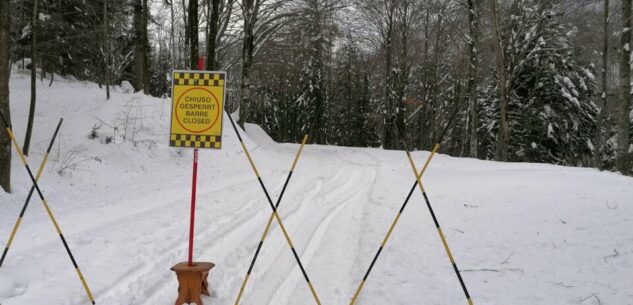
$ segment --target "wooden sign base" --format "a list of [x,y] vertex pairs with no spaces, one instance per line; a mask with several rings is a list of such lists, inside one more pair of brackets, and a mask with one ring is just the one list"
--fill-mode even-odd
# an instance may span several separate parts
[[210,290],[208,287],[208,277],[210,270],[216,265],[209,262],[194,262],[192,266],[189,266],[187,262],[182,262],[171,267],[171,270],[176,272],[177,278],[179,283],[178,294],[179,292],[175,305],[189,304],[194,303],[198,305],[203,305],[200,295],[202,294],[210,296]]

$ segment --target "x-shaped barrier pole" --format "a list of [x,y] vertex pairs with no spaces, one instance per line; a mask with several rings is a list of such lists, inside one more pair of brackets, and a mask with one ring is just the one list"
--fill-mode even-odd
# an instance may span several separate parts
[[[449,246],[432,207],[421,181],[421,174],[419,175],[414,161],[408,149],[404,143],[403,144],[410,164],[413,172],[416,178],[416,181],[423,196],[427,207],[433,220],[439,236],[441,240],[446,253],[451,263],[455,273],[459,281],[466,298],[468,304],[473,305],[473,302],[470,296],[459,270]],[[439,147],[439,142],[434,150],[436,152]]]
[[[308,276],[289,235],[284,225],[282,220],[277,211],[277,209],[273,203],[268,191],[254,162],[248,150],[245,145],[233,119],[227,110],[227,115],[234,130],[237,136],[241,146],[248,160],[253,171],[256,176],[261,187],[264,192],[268,202],[272,210],[272,215],[277,222],[287,242],[300,269],[312,295],[317,305],[321,305],[320,300]],[[243,283],[240,293],[236,302],[236,304],[239,302],[245,283]],[[262,245],[264,240],[260,241],[260,247]],[[308,138],[304,137],[304,143]],[[293,164],[293,170],[294,168],[294,162]]]
[[[10,236],[0,259],[0,267],[1,267],[11,246],[17,232],[19,228],[35,189],[35,186],[33,185],[30,190],[12,230]],[[61,126],[64,118],[61,118],[54,132],[53,136],[51,140],[44,156],[41,162],[39,169],[35,178],[38,182],[44,169],[48,159],[49,154],[52,148]]]
[[[261,249],[267,236],[275,216],[271,213],[265,228],[250,264],[250,265],[244,278],[235,302],[235,305],[239,305],[240,301],[246,285],[250,277],[252,271]],[[308,135],[306,134],[297,152],[291,167],[275,205],[275,208],[278,209],[287,187],[295,168],[301,154],[306,143],[308,139]]]
[[22,163],[24,166],[45,208],[49,217],[51,220],[63,244],[79,278],[92,304],[96,304],[94,298],[81,271],[78,266],[72,253],[50,208],[38,184],[18,143],[17,142],[10,126],[2,113],[0,113],[0,116],[8,134],[14,145]]
[[371,271],[390,237],[394,229],[405,209],[415,189],[416,185],[418,185],[422,191],[428,207],[430,211],[445,248],[447,254],[459,279],[467,299],[469,305],[473,305],[472,301],[453,258],[452,254],[439,225],[435,215],[421,183],[421,178],[425,172],[431,161],[434,156],[440,148],[440,143],[451,125],[454,118],[457,113],[457,108],[452,115],[437,141],[419,173],[418,172],[416,167],[405,144],[405,150],[409,158],[410,164],[413,168],[416,179],[395,218],[391,224],[381,244],[364,276],[356,290],[349,305],[354,305],[356,302],[367,280]]

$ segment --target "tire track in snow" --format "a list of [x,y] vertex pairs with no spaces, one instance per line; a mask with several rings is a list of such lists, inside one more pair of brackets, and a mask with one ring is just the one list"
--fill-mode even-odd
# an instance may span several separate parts
[[[73,219],[82,219],[91,220],[92,225],[88,225],[74,226],[82,230],[73,229],[72,232],[68,229],[62,228],[68,237],[72,240],[72,236],[82,236],[90,232],[97,232],[114,226],[123,222],[127,222],[134,221],[142,216],[173,205],[176,203],[188,202],[190,199],[190,195],[173,198],[160,205],[147,205],[147,208],[138,209],[134,202],[139,201],[140,196],[133,200],[122,201],[108,206],[104,209],[95,212],[93,207],[86,208],[84,213],[73,211]],[[17,253],[31,252],[45,248],[57,245],[59,241],[53,237],[38,243],[37,240],[30,239],[29,246],[21,248]],[[217,186],[205,193],[217,192],[225,189],[247,184],[252,182],[252,178],[248,179],[239,174],[239,178],[234,181]],[[157,199],[173,193],[187,194],[189,188],[184,188],[177,190],[171,189],[152,193],[151,197]],[[40,226],[46,232],[50,231],[50,224],[48,219],[43,218],[43,221],[34,225],[39,227],[29,227],[32,235],[34,230],[41,232]],[[55,206],[52,206],[53,212],[58,220],[63,224],[67,221],[64,213],[55,212]],[[106,221],[99,221],[101,215],[112,215],[115,214],[121,214],[114,218],[110,218]],[[36,208],[42,209],[40,202],[31,202],[31,209]],[[134,211],[130,214],[125,212],[127,210]],[[127,207],[131,205],[135,207]]]
[[[365,181],[373,181],[375,177],[374,173],[368,173],[367,169],[361,172],[352,170],[350,179],[347,179],[350,173],[349,169],[338,171],[346,174],[339,177],[346,179],[343,183],[336,179],[330,184],[339,186],[327,194],[323,195],[320,201],[331,207],[324,213],[318,213],[315,215],[314,211],[308,211],[311,213],[306,213],[306,218],[317,219],[316,226],[312,228],[301,256],[303,262],[308,270],[319,270],[323,269],[310,268],[312,261],[319,256],[329,256],[333,253],[324,252],[322,255],[319,251],[322,247],[325,240],[325,235],[329,231],[332,221],[338,217],[340,213],[350,205],[359,202],[358,199],[366,191],[354,189],[358,185],[364,185],[365,190],[370,184]],[[268,300],[268,304],[288,304],[295,293],[304,293],[305,302],[313,302],[310,296],[306,294],[307,290],[302,287],[304,287],[299,268],[295,264],[290,271],[286,274],[285,278],[273,294]],[[312,280],[323,301],[325,295],[319,287],[322,287],[313,275]],[[299,231],[306,230],[306,228],[301,226],[296,229]],[[303,219],[300,224],[308,223],[308,219]],[[345,196],[343,195],[351,193],[351,195]],[[346,232],[342,234],[347,234],[350,232]]]
[[[201,254],[195,256],[200,257],[211,257],[217,262],[225,260],[220,254],[237,256],[229,261],[223,263],[223,268],[237,264],[240,259],[244,260],[249,259],[252,254],[250,247],[257,243],[249,241],[255,236],[259,236],[263,223],[263,215],[269,215],[270,211],[261,201],[266,201],[258,188],[254,187],[249,193],[255,198],[249,200],[249,204],[231,215],[227,215],[214,222],[213,227],[196,233],[195,249],[203,249]],[[142,295],[147,299],[143,303],[154,304],[160,304],[164,299],[162,291],[175,297],[176,293],[175,275],[166,269],[186,256],[187,241],[183,239],[176,242],[181,245],[180,250],[176,249],[164,254],[151,265],[145,266],[144,270],[137,270],[134,276],[126,275],[126,278],[134,277],[129,283],[117,285],[120,290],[129,290],[130,293],[109,293],[115,298],[121,295],[127,295],[132,293]],[[157,272],[161,275],[151,278],[149,285],[146,276],[156,272],[155,266],[167,270],[166,272]],[[221,275],[217,270],[213,270],[212,279]],[[260,215],[262,222],[250,221]],[[215,208],[209,207],[197,213],[202,213]],[[310,177],[301,186],[309,183],[314,178]],[[221,229],[229,223],[233,223],[227,229]],[[235,245],[249,246],[240,248]],[[276,189],[280,189],[282,184],[280,183]],[[251,208],[255,205],[259,205],[259,208]],[[230,247],[226,244],[237,244]],[[237,255],[231,252],[238,251]],[[127,288],[132,285],[135,288]],[[171,290],[169,286],[175,287]],[[133,302],[129,304],[137,304]]]
[[[136,256],[142,256],[143,260],[117,277],[109,287],[104,290],[96,290],[94,295],[104,304],[144,304],[147,293],[157,286],[155,274],[161,274],[162,270],[171,273],[167,268],[186,257],[188,228],[188,217],[181,217],[186,213],[174,213],[173,209],[168,202],[160,209],[153,209],[149,215],[143,215],[143,219],[152,219],[153,225],[136,225],[136,217],[128,218],[118,226],[122,233],[128,232],[128,236],[136,237],[126,242],[130,248],[142,249],[142,255],[134,254]],[[202,230],[199,221],[196,232],[195,245],[197,249],[204,247],[212,240],[209,235],[217,235],[228,234],[236,228],[232,226],[224,230],[218,230],[231,220],[236,218],[241,220],[250,218],[259,212],[255,209],[250,209],[258,199],[255,192],[249,192],[244,195],[248,198],[246,205],[229,216],[222,217],[217,220],[206,230]],[[151,238],[144,240],[148,236],[157,236],[167,238],[168,242],[164,241],[158,242]],[[198,205],[198,216],[211,208]],[[182,208],[183,212],[188,209],[188,205]],[[170,203],[175,204],[183,200],[177,200]],[[200,193],[201,197],[209,194],[205,193]],[[142,231],[134,231],[139,227]],[[153,229],[161,226],[160,230]],[[122,295],[127,299],[121,300]]]
[[[160,260],[152,255],[155,254],[178,258],[186,257],[186,237],[188,217],[175,217],[188,214],[188,204],[182,205],[182,201],[189,198],[184,198],[166,202],[166,203],[135,215],[117,218],[77,233],[73,232],[73,236],[68,240],[72,247],[80,249],[82,253],[90,253],[92,257],[100,258],[99,263],[87,264],[91,259],[83,259],[84,255],[77,253],[79,262],[85,262],[81,266],[99,301],[110,300],[115,303],[121,303],[110,296],[112,291],[119,287],[128,286],[136,280],[147,281],[141,276],[134,276],[140,274],[149,274],[157,270],[147,262]],[[121,266],[120,262],[108,261],[108,257],[118,252],[117,248],[122,248],[124,253],[127,249],[140,249],[140,253],[145,254],[145,259],[111,279],[104,281],[102,277],[91,274],[112,274],[112,270],[107,270],[105,266]],[[241,222],[257,213],[264,213],[251,207],[258,201],[262,201],[258,189],[252,188],[252,191],[242,194],[248,203],[228,216],[214,221],[208,231],[213,232],[224,226],[221,222],[226,222],[237,218]],[[200,194],[201,197],[213,198],[220,192],[235,192],[231,189],[248,181],[239,181]],[[73,297],[58,304],[80,304],[84,303],[81,287],[73,288]],[[46,253],[47,247],[57,246],[54,240],[31,250],[37,253]],[[199,215],[209,210],[217,211],[217,204],[212,204],[207,207],[199,205]],[[65,266],[67,257],[60,253],[55,259],[61,266]],[[157,242],[149,236],[160,236],[168,239],[168,243],[164,241]],[[200,232],[195,242],[200,245],[206,234]],[[172,206],[182,206],[183,213],[174,213]],[[135,237],[122,243],[118,242],[121,236]],[[131,299],[127,304],[134,304],[145,303],[138,299]],[[67,277],[69,283],[74,283],[73,274]],[[137,291],[131,290],[130,295],[138,295]],[[132,252],[129,257],[142,256]],[[230,198],[230,195],[222,195],[221,198]],[[277,188],[281,188],[282,183],[278,183]],[[218,231],[220,236],[225,233]],[[93,240],[92,236],[99,236]],[[173,264],[175,260],[167,262]],[[184,237],[173,238],[180,235]],[[261,211],[266,208],[262,206]],[[108,272],[97,272],[103,270]],[[66,268],[61,267],[65,272]],[[148,222],[152,224],[142,224]],[[129,203],[120,203],[124,205]]]

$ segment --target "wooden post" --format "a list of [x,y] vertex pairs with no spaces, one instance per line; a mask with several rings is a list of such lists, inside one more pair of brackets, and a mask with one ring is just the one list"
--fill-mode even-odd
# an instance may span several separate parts
[[180,263],[175,265],[170,269],[176,273],[179,284],[178,290],[179,294],[177,299],[175,305],[189,304],[194,303],[198,305],[203,305],[201,298],[202,294],[210,296],[210,290],[208,287],[208,276],[211,269],[215,266],[213,263],[203,262],[190,265],[186,263]]

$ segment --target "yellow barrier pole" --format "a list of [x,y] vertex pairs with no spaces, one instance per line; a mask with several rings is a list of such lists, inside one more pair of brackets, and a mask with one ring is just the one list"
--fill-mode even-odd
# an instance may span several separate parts
[[[459,281],[466,298],[468,304],[473,305],[473,302],[467,289],[454,258],[452,253],[449,247],[444,234],[437,219],[424,188],[420,178],[422,176],[418,174],[417,169],[413,159],[409,151],[403,142],[407,156],[412,169],[417,180],[417,184],[425,200],[428,209],[431,215],[437,230],[439,236],[441,240],[444,247],[446,253],[451,263],[455,273]],[[439,148],[439,144],[440,143],[436,144],[436,148]]]
[[8,134],[15,146],[17,152],[20,158],[22,163],[26,169],[33,184],[55,228],[69,256],[76,271],[87,294],[92,304],[96,304],[94,298],[90,290],[82,273],[79,268],[65,239],[58,224],[53,215],[49,207],[48,203],[44,197],[35,178],[21,149],[15,138],[10,126],[1,112],[0,114],[1,118]]
[[[1,267],[11,246],[15,236],[18,230],[27,208],[30,202],[32,196],[36,186],[32,186],[30,190],[20,213],[13,228],[0,260],[0,267]],[[42,160],[38,172],[36,176],[36,180],[39,181],[39,179],[47,162],[49,154],[52,148],[61,126],[64,118],[61,118],[55,130],[52,138],[47,149],[43,159]]]
[[[364,276],[356,290],[349,305],[354,305],[356,302],[369,276],[369,275],[373,268],[382,251],[390,237],[401,216],[405,209],[411,197],[417,183],[417,180],[411,189],[408,194],[405,200],[392,223],[391,224],[381,244]],[[439,148],[439,145],[436,146],[427,159],[424,167],[420,173],[420,177],[423,174],[436,152],[435,148]]]
[[286,229],[279,215],[275,206],[272,202],[272,200],[267,190],[252,158],[251,157],[231,116],[227,110],[227,115],[234,130],[237,136],[241,146],[249,162],[252,169],[256,176],[261,187],[264,192],[270,206],[272,210],[272,213],[278,224],[294,256],[297,263],[300,268],[304,278],[317,305],[321,305],[320,300],[312,284],[298,255]]
[[412,195],[419,180],[425,172],[432,159],[439,149],[440,148],[440,144],[443,138],[451,124],[457,112],[457,108],[449,120],[443,131],[420,172],[418,176],[416,172],[416,180],[413,184],[406,198],[392,223],[391,224],[381,244],[364,276],[356,290],[351,300],[349,305],[354,305],[356,302],[375,264],[392,233],[406,207]]
[[[241,298],[254,266],[268,233],[274,219],[274,214],[271,213],[267,223],[250,265],[241,285],[236,300],[234,304],[239,305]],[[297,152],[291,167],[276,203],[275,208],[278,209],[290,179],[293,173],[300,156],[306,143],[308,139],[307,133],[304,137],[299,149]]]

